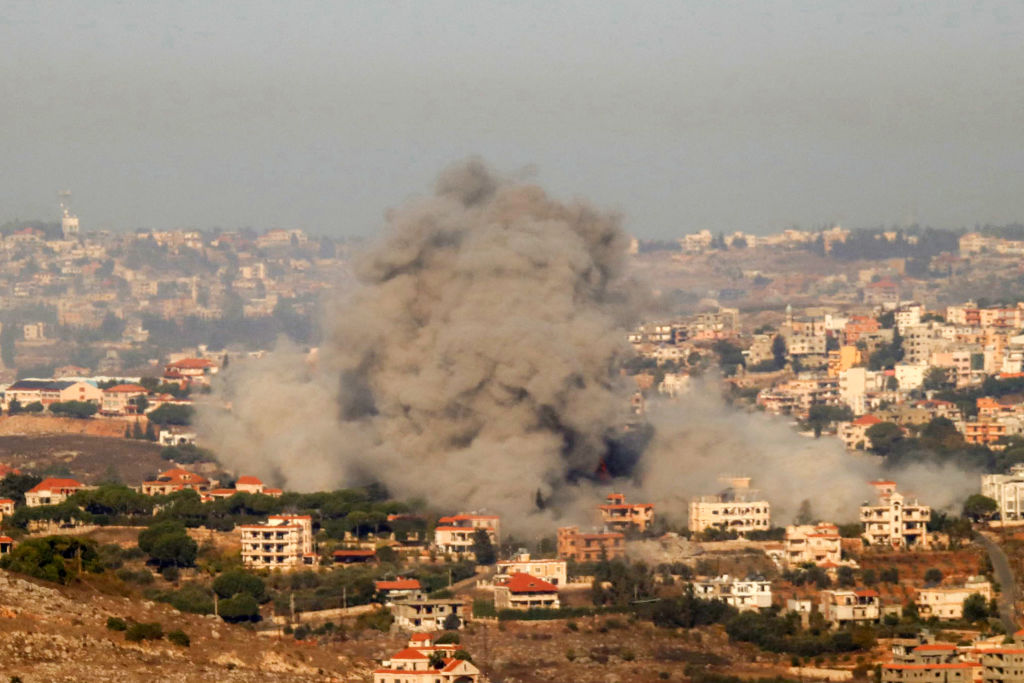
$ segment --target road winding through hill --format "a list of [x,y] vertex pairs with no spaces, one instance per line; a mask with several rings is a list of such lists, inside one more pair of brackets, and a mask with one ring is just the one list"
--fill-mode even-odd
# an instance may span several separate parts
[[1018,629],[1016,621],[1015,606],[1017,599],[1017,585],[1007,557],[998,543],[984,533],[976,532],[974,538],[987,552],[991,561],[996,579],[1000,583],[1001,591],[997,598],[1000,616],[1007,633],[1015,633]]

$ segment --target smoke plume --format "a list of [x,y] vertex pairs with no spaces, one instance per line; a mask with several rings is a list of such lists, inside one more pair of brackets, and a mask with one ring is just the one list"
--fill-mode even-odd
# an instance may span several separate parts
[[[622,454],[619,428],[628,415],[630,388],[617,373],[620,362],[632,352],[624,340],[641,300],[624,275],[627,240],[617,217],[580,203],[559,203],[534,185],[500,180],[478,161],[453,166],[439,178],[435,194],[389,213],[385,238],[356,261],[357,287],[330,307],[327,337],[313,361],[285,345],[265,360],[232,364],[217,392],[230,411],[201,410],[199,429],[227,469],[257,475],[291,489],[316,491],[380,480],[396,497],[425,499],[437,510],[489,510],[502,514],[506,528],[552,531],[553,518],[592,525],[594,507],[607,489],[590,475]],[[640,457],[629,479],[614,484],[682,524],[691,496],[718,492],[720,475],[749,476],[774,505],[776,523],[788,523],[802,499],[810,499],[818,516],[839,521],[856,520],[856,506],[873,494],[865,482],[882,474],[872,458],[847,455],[837,441],[800,438],[785,421],[736,411],[724,405],[717,390],[699,383],[678,401],[651,407],[655,435],[642,454],[626,453],[625,461]],[[921,474],[908,473],[906,484],[932,484]]]
[[556,203],[536,186],[503,182],[475,160],[448,170],[439,179],[434,196],[390,213],[385,240],[358,259],[358,287],[330,312],[331,330],[312,367],[287,350],[276,352],[274,360],[234,366],[227,375],[224,398],[231,404],[231,413],[201,415],[202,434],[229,468],[264,475],[290,488],[310,490],[380,480],[397,496],[419,496],[440,509],[488,509],[521,515],[540,499],[556,503],[567,480],[598,469],[610,436],[629,406],[616,367],[629,352],[624,333],[632,312],[622,278],[627,242],[617,217],[578,203]]

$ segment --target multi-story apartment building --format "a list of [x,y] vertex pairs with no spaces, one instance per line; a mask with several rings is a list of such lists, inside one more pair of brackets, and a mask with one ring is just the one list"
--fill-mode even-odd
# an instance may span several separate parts
[[472,553],[476,532],[480,529],[485,530],[492,544],[496,546],[500,541],[500,517],[493,515],[460,514],[451,516],[442,517],[435,528],[434,545],[441,552],[461,555]]
[[617,531],[624,531],[630,529],[641,531],[646,530],[654,520],[654,505],[650,503],[627,503],[624,494],[618,493],[612,493],[607,496],[606,503],[598,506],[601,516],[604,525]]
[[239,526],[242,548],[241,552],[243,563],[249,568],[270,568],[291,569],[316,563],[313,544],[312,519],[310,515],[271,515],[265,523]]
[[721,600],[741,611],[752,611],[770,608],[772,604],[771,582],[760,577],[756,578],[741,579],[724,575],[722,576],[693,581],[694,597],[707,600]]
[[983,668],[975,653],[971,653],[970,658],[951,643],[926,643],[917,646],[908,653],[895,656],[893,661],[881,665],[881,683],[975,683],[982,680]]
[[874,415],[865,414],[849,422],[840,423],[837,431],[839,437],[843,442],[846,448],[850,450],[863,450],[871,447],[870,439],[867,436],[867,430],[884,421]]
[[791,525],[786,528],[784,542],[784,563],[789,567],[797,567],[806,563],[812,563],[819,566],[830,565],[838,565],[842,560],[841,539],[837,525],[822,522],[815,525]]
[[933,616],[942,619],[955,620],[963,617],[963,611],[964,601],[969,597],[976,594],[985,599],[986,603],[992,599],[993,593],[991,584],[984,576],[972,576],[962,585],[938,586],[918,588],[916,600],[921,618],[927,618]]
[[102,401],[100,412],[105,415],[121,415],[138,414],[142,412],[139,399],[146,397],[149,392],[145,387],[137,384],[119,384],[102,391]]
[[981,474],[981,494],[995,500],[999,507],[1000,518],[1004,520],[1017,520],[1024,519],[1024,463],[1011,466],[1007,474]]
[[897,492],[895,481],[877,481],[872,483],[878,493],[878,505],[865,504],[860,507],[860,518],[863,528],[862,536],[869,544],[894,548],[928,548],[928,539],[926,527],[931,515],[930,507],[920,504],[917,500],[907,501],[902,494]]
[[859,590],[824,590],[819,593],[819,609],[826,621],[835,626],[840,626],[851,622],[874,623],[880,621],[881,609],[879,594],[875,591],[867,588]]
[[402,630],[412,632],[435,632],[447,629],[444,622],[453,615],[458,621],[458,628],[462,628],[470,617],[466,604],[463,600],[452,598],[431,599],[411,598],[403,600],[395,600],[390,608],[395,620],[395,626]]
[[726,531],[733,531],[742,536],[752,531],[767,531],[770,527],[770,504],[767,500],[761,499],[758,492],[749,488],[750,477],[735,477],[727,480],[730,486],[722,492],[716,495],[702,496],[689,502],[689,527],[691,531],[699,533],[712,528],[717,528]]
[[577,526],[560,527],[557,532],[557,553],[559,558],[580,562],[597,561],[604,559],[615,559],[625,556],[625,541],[623,533],[606,531],[581,534]]

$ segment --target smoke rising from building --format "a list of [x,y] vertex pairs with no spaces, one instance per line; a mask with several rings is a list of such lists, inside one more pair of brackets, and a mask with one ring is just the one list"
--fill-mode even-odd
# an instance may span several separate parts
[[[327,337],[312,363],[295,348],[279,348],[270,359],[232,365],[225,373],[220,395],[231,411],[202,410],[198,424],[203,437],[230,470],[255,474],[294,490],[320,490],[380,480],[398,497],[423,499],[439,510],[492,510],[503,515],[508,529],[550,529],[551,518],[588,524],[601,487],[589,477],[615,455],[618,430],[628,412],[630,387],[618,374],[619,363],[632,352],[624,339],[642,300],[623,272],[628,241],[617,217],[582,204],[556,202],[536,186],[501,180],[475,160],[442,173],[433,196],[392,211],[384,239],[357,260],[358,287],[331,306]],[[856,518],[856,505],[870,496],[866,481],[880,474],[870,458],[848,456],[838,443],[803,439],[782,421],[736,411],[723,404],[717,390],[700,383],[679,401],[652,408],[655,435],[625,486],[635,500],[649,501],[682,524],[690,496],[718,491],[721,474],[745,475],[774,502],[776,522],[787,522],[803,498],[809,499],[820,516],[842,521]]]

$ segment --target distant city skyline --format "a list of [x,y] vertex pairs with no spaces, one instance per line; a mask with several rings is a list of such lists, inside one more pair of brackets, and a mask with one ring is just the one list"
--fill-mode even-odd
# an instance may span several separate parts
[[558,198],[579,197],[623,215],[625,230],[643,239],[666,239],[701,230],[760,233],[837,223],[849,228],[917,223],[946,228],[1024,222],[1024,134],[1016,120],[1024,105],[1024,6],[878,2],[668,3],[496,2],[200,3],[183,1],[138,4],[99,0],[89,3],[21,3],[6,7],[0,30],[7,57],[0,65],[6,88],[0,131],[5,153],[0,194],[0,223],[17,218],[59,221],[58,190],[71,189],[83,230],[282,227],[342,237],[374,235],[384,223],[383,213],[414,196],[428,195],[436,173],[452,162],[477,155],[508,176],[534,180]]

